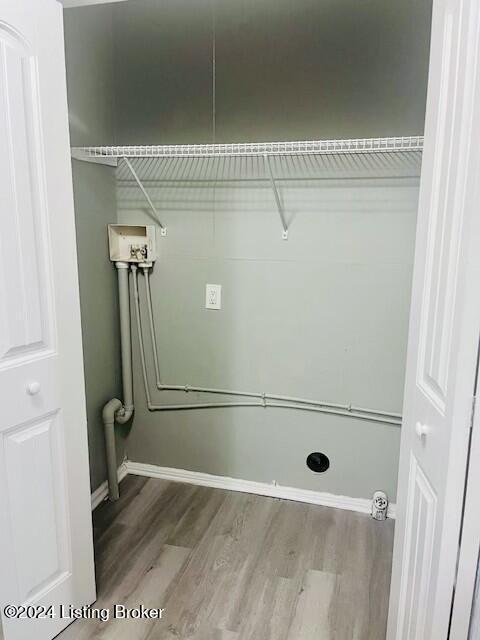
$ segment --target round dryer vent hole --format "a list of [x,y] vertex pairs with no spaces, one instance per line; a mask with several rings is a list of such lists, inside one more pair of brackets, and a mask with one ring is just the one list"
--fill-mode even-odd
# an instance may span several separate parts
[[329,458],[323,453],[319,452],[314,452],[309,454],[306,460],[306,464],[311,471],[318,473],[325,472],[329,468],[330,464]]

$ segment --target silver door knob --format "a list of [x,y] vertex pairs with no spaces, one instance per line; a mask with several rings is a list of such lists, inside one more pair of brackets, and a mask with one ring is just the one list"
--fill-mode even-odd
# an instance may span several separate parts
[[430,431],[430,427],[427,425],[418,421],[417,420],[415,427],[415,431],[418,437],[421,438],[426,437],[426,436]]
[[41,388],[40,383],[37,381],[33,381],[28,384],[26,388],[27,393],[32,396],[38,394]]

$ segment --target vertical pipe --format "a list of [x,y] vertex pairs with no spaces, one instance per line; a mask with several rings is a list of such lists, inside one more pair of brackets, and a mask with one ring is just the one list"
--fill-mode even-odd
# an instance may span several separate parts
[[133,413],[133,388],[132,365],[131,327],[130,314],[129,275],[129,264],[124,262],[116,262],[118,277],[119,308],[120,320],[121,358],[123,393],[123,410],[118,413],[117,418],[117,422],[124,423],[130,419]]
[[115,432],[114,421],[105,423],[105,434],[106,454],[107,460],[115,460],[114,464],[107,464],[107,469],[109,493],[109,497],[111,501],[116,501],[119,497],[119,487],[116,464],[116,451]]
[[156,336],[152,305],[152,301],[148,267],[144,267],[143,271],[145,279],[147,306],[149,318],[150,334],[152,343],[154,364],[157,388],[161,387],[160,371],[159,366]]
[[117,470],[116,443],[115,440],[115,414],[122,408],[122,404],[120,400],[114,398],[107,403],[103,410],[103,418],[105,438],[107,469],[108,486],[109,490],[109,497],[112,502],[119,498],[119,492]]
[[118,282],[120,322],[121,356],[123,395],[123,404],[118,398],[113,398],[104,406],[102,414],[105,436],[107,471],[110,500],[115,501],[119,496],[115,434],[115,422],[122,424],[126,423],[132,417],[134,409],[133,398],[132,354],[130,312],[129,281],[129,264],[124,262],[116,262]]
[[148,378],[146,364],[144,344],[139,302],[139,297],[137,275],[137,268],[132,266],[134,301],[135,311],[137,326],[139,344],[142,372],[146,397],[147,405],[149,409],[152,404],[148,384]]

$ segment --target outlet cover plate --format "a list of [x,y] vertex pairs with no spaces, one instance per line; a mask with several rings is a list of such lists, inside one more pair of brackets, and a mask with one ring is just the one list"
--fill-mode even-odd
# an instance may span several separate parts
[[206,309],[219,310],[221,309],[221,294],[222,286],[218,284],[206,284],[206,292],[205,307]]

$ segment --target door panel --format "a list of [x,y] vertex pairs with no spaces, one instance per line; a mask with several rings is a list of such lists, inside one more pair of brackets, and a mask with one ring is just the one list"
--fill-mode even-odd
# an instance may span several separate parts
[[[10,489],[9,496],[12,530],[16,532],[14,542],[14,552],[21,602],[33,602],[40,592],[71,572],[70,551],[68,541],[68,517],[63,489],[65,485],[65,470],[63,464],[63,426],[60,413],[57,412],[11,430],[4,434],[4,457],[6,464],[6,477]],[[31,479],[24,472],[25,468],[34,470],[37,481],[32,485]],[[35,545],[31,544],[32,531],[35,531]],[[42,554],[37,553],[38,548],[42,548]]]
[[70,622],[60,617],[60,604],[77,607],[93,603],[95,595],[86,423],[71,173],[70,167],[61,6],[54,0],[0,0],[0,201],[0,299],[8,302],[0,305],[0,386],[2,413],[0,431],[0,609],[8,604],[54,606],[55,617],[29,620],[3,617],[2,624],[5,640],[50,640]]
[[0,362],[0,367],[9,365],[11,361],[33,352],[43,352],[52,345],[51,277],[45,257],[45,237],[48,226],[45,209],[45,201],[41,186],[44,180],[43,157],[41,153],[38,83],[36,61],[28,47],[20,38],[4,25],[0,25],[0,99],[3,103],[0,112],[0,146],[4,151],[0,158],[2,178],[0,182],[0,199],[4,213],[2,217],[0,259],[2,263],[0,284],[2,299],[9,299],[9,306],[2,306]]
[[403,582],[399,605],[400,610],[406,612],[405,616],[401,618],[401,625],[398,632],[398,637],[404,640],[424,637],[428,592],[431,576],[433,549],[433,536],[437,504],[436,493],[419,466],[417,461],[412,453],[409,474],[410,484],[408,491],[406,510],[406,533],[407,543],[405,549],[403,571],[406,578]]
[[430,177],[431,187],[430,201],[428,205],[429,214],[425,269],[424,295],[418,348],[419,358],[417,383],[433,406],[444,416],[447,391],[447,376],[450,347],[450,333],[447,328],[451,325],[451,317],[454,307],[454,287],[448,286],[456,274],[450,271],[450,254],[456,248],[451,246],[451,242],[456,240],[449,233],[450,218],[449,183],[444,178],[450,167],[454,130],[447,125],[451,121],[453,105],[450,97],[454,90],[455,77],[452,71],[452,58],[455,54],[455,43],[458,37],[458,17],[451,12],[446,15],[442,42],[441,79],[438,101],[438,118],[435,129],[433,144],[433,169]]
[[417,380],[418,388],[423,391],[428,402],[444,417],[446,408],[448,375],[448,367],[450,362],[452,317],[455,306],[456,258],[458,254],[459,236],[453,233],[462,209],[452,207],[451,196],[455,185],[445,177],[455,169],[456,157],[454,148],[455,129],[452,125],[456,104],[450,99],[455,93],[456,74],[455,65],[459,40],[459,13],[453,10],[453,3],[444,3],[450,4],[445,13],[443,35],[440,47],[441,51],[439,96],[437,100],[438,116],[430,149],[432,168],[431,175],[423,178],[423,184],[429,184],[429,193],[425,195],[425,209],[428,214],[424,267],[425,273],[418,345],[419,358]]

